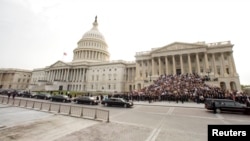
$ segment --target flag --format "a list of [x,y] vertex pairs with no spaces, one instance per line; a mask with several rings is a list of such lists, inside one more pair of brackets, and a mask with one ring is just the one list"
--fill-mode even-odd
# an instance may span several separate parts
[[62,54],[65,56],[68,54],[65,52]]

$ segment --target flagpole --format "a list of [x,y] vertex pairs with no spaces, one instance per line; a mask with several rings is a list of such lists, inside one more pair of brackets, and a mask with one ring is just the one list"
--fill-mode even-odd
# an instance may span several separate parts
[[64,56],[68,55],[67,54],[66,52],[63,52],[62,61],[64,61]]

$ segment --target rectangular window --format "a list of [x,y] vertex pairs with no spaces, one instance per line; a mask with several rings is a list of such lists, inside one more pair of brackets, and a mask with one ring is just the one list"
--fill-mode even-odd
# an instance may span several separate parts
[[227,74],[231,73],[229,72],[229,68],[226,68],[226,69]]
[[109,80],[111,80],[111,74],[109,74],[108,78],[109,76]]

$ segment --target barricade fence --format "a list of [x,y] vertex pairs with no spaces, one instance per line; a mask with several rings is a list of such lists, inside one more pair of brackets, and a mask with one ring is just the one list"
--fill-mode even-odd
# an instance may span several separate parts
[[101,109],[95,108],[91,108],[79,106],[69,105],[64,104],[60,103],[46,102],[32,100],[28,99],[24,99],[16,98],[14,99],[3,96],[0,96],[0,103],[14,106],[26,108],[31,109],[48,112],[55,113],[72,116],[75,117],[87,118],[89,119],[100,120],[109,122],[109,112],[110,111]]

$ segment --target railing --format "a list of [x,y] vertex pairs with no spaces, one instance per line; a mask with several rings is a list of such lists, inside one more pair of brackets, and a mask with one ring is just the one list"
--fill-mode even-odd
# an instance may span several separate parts
[[6,97],[4,96],[0,96],[0,103],[5,104],[31,109],[35,110],[48,112],[55,113],[72,116],[74,117],[78,117],[90,119],[105,121],[109,122],[109,111],[96,108],[91,108],[79,106],[69,105],[56,103],[50,102],[37,101],[33,100],[16,98],[15,99]]

